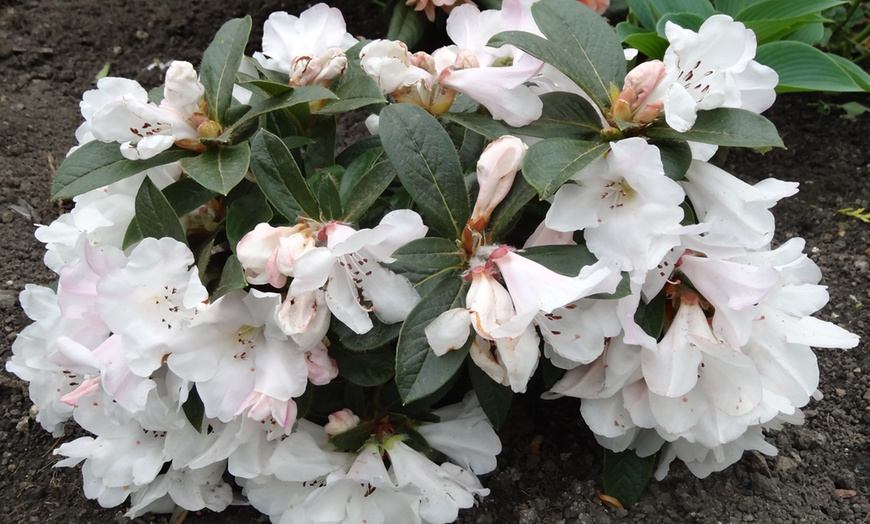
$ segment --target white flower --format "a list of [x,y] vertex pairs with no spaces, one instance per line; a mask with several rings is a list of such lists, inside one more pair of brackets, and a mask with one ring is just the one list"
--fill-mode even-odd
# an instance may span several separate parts
[[611,142],[611,150],[605,157],[594,162],[572,177],[573,183],[566,184],[557,191],[546,218],[546,226],[559,231],[583,230],[588,248],[598,259],[618,262],[622,270],[642,275],[657,265],[671,248],[679,244],[683,211],[680,206],[686,196],[679,185],[665,175],[659,150],[639,137]]
[[774,89],[778,82],[778,76],[774,70],[753,60],[756,52],[755,34],[741,23],[734,21],[729,15],[713,15],[703,23],[698,33],[682,28],[671,22],[666,22],[665,31],[670,44],[663,59],[668,72],[649,100],[664,99],[665,118],[668,125],[677,131],[685,132],[694,125],[697,111],[723,107],[742,108],[759,113],[771,106],[775,98]]
[[290,86],[311,85],[328,86],[332,79],[342,74],[348,64],[344,52],[358,41],[346,31],[346,26],[340,10],[321,3],[315,5],[304,11],[297,17],[284,12],[273,12],[264,24],[263,53],[256,52],[253,56],[264,68],[290,74]]
[[133,249],[125,266],[108,272],[99,282],[96,309],[111,331],[123,337],[126,358],[131,370],[139,376],[147,376],[161,366],[164,357],[177,348],[195,347],[197,341],[185,339],[189,336],[187,328],[197,312],[205,308],[209,295],[199,279],[193,255],[187,246],[169,237],[160,239],[146,238]]
[[398,436],[384,445],[391,462],[391,470],[398,486],[409,484],[419,489],[422,494],[420,504],[420,517],[433,524],[445,524],[456,520],[460,508],[468,508],[475,504],[475,495],[484,496],[489,495],[489,490],[482,487],[476,476],[452,463],[445,463],[439,466],[401,441]]
[[204,93],[204,89],[190,63],[182,61],[174,61],[167,71],[163,100],[159,106],[151,103],[139,90],[106,100],[105,105],[93,113],[91,121],[91,134],[96,140],[121,142],[121,152],[128,160],[148,159],[170,148],[173,144],[196,151],[202,151],[206,148],[199,141],[200,136],[216,136],[214,124],[203,113],[199,103]]
[[431,447],[443,453],[457,464],[477,475],[488,473],[497,467],[496,457],[502,448],[500,440],[482,409],[474,392],[468,392],[461,403],[446,406],[432,412],[440,418],[439,422],[424,424],[417,429]]
[[376,227],[357,231],[345,224],[334,222],[325,225],[318,235],[326,239],[326,245],[311,250],[299,258],[293,266],[294,278],[290,286],[289,294],[297,297],[325,286],[325,300],[332,314],[356,333],[366,333],[373,325],[366,308],[361,304],[359,295],[371,302],[374,313],[384,323],[402,322],[419,300],[419,296],[407,279],[385,268],[380,264],[393,262],[392,253],[399,247],[413,240],[425,236],[427,228],[418,214],[409,210],[396,210],[387,214]]

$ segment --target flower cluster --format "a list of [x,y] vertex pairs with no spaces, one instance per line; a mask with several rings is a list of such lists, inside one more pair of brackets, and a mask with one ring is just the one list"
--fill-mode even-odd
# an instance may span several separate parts
[[[471,2],[416,2],[419,10],[451,7],[446,31],[454,44],[434,51],[413,53],[400,41],[356,42],[337,10],[318,4],[298,16],[275,12],[265,24],[261,53],[243,57],[251,19],[230,20],[205,54],[199,75],[188,62],[172,62],[160,95],[124,78],[105,78],[83,96],[78,142],[56,175],[53,197],[75,197],[73,210],[35,232],[46,245],[45,264],[57,274],[56,286],[27,285],[20,302],[33,323],[17,337],[7,369],[28,382],[41,426],[60,437],[69,418],[93,435],[59,445],[60,467],[81,464],[86,496],[109,508],[130,500],[129,517],[180,507],[221,511],[240,493],[275,522],[450,522],[488,493],[476,476],[494,470],[501,445],[493,427],[504,422],[506,392],[524,393],[543,359],[564,373],[545,396],[582,398],[581,413],[603,447],[647,456],[660,452],[659,478],[677,457],[700,477],[727,467],[749,449],[775,454],[762,431],[801,421],[801,409],[817,391],[818,371],[811,347],[853,348],[858,337],[813,316],[829,298],[800,238],[774,247],[772,205],[797,191],[797,184],[770,179],[751,185],[708,162],[718,146],[781,147],[775,128],[758,114],[773,103],[776,73],[754,61],[754,34],[726,16],[712,16],[696,32],[667,23],[670,45],[663,62],[646,62],[627,72],[625,54],[604,20],[575,0],[504,0],[502,10],[481,10]],[[336,114],[366,107],[375,133],[335,155]],[[577,33],[547,25],[563,17]],[[584,53],[563,53],[586,41]],[[231,86],[224,71],[238,71]]]

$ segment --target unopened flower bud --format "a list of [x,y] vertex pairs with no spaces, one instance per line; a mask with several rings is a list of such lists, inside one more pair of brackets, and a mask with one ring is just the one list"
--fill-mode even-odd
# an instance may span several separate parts
[[328,415],[329,422],[324,427],[326,433],[330,436],[341,434],[357,426],[360,422],[360,418],[353,413],[350,409],[345,408]]
[[480,189],[469,224],[476,230],[481,231],[488,221],[490,215],[507,194],[512,186],[517,172],[521,167],[524,156],[528,148],[519,138],[512,136],[503,136],[487,146],[479,158],[477,165],[477,177]]
[[650,96],[665,75],[665,65],[660,61],[654,60],[639,65],[626,75],[624,86],[613,106],[610,114],[618,121],[644,124],[653,121],[659,114],[663,108],[663,100],[650,100]]
[[212,120],[208,120],[197,127],[197,131],[201,139],[202,138],[215,138],[219,136],[223,131],[221,126],[219,123]]
[[602,15],[606,12],[610,4],[610,0],[579,0],[579,1],[595,11],[597,14]]

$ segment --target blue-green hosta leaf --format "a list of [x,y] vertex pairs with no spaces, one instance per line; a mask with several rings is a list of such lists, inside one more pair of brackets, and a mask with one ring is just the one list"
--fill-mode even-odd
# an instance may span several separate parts
[[380,114],[380,136],[387,155],[404,187],[412,197],[435,231],[447,238],[459,238],[470,215],[470,206],[459,157],[448,134],[437,120],[420,107],[412,104],[394,104],[383,109]]
[[524,159],[522,172],[527,182],[537,190],[540,198],[545,199],[551,196],[568,180],[593,161],[604,155],[610,148],[608,143],[555,138],[541,141],[531,146]]
[[599,15],[576,0],[543,0],[532,5],[533,17],[546,38],[517,31],[510,31],[497,34],[490,39],[490,45],[512,44],[560,70],[585,91],[600,108],[607,109],[610,105],[610,84],[621,86],[626,72],[624,53],[615,32]]
[[53,200],[73,197],[127,178],[150,168],[172,163],[188,157],[197,156],[196,152],[175,148],[165,151],[147,160],[129,160],[120,153],[120,144],[113,142],[103,142],[94,140],[79,147],[63,161],[55,173],[49,197]]
[[252,23],[250,15],[243,18],[230,20],[221,27],[204,53],[200,67],[200,80],[205,89],[204,100],[205,98],[209,118],[220,123],[225,123],[224,116],[232,101],[232,92],[235,81],[248,40]]
[[807,91],[855,92],[865,90],[848,71],[841,67],[840,62],[830,55],[802,42],[794,41],[770,42],[758,47],[756,58],[757,61],[774,69],[779,76],[778,92]]
[[194,157],[189,157],[181,160],[181,167],[187,174],[205,188],[226,196],[245,176],[250,164],[250,146],[246,141],[236,145],[222,148],[214,148]]

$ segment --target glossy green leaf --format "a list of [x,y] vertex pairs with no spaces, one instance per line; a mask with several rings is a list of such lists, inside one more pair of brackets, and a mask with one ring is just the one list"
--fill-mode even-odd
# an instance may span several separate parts
[[147,160],[128,160],[120,153],[120,144],[113,142],[103,142],[94,140],[79,147],[61,163],[56,172],[51,187],[50,196],[51,200],[70,198],[130,177],[151,168],[175,162],[188,157],[197,156],[195,152],[175,148],[162,152]]
[[434,230],[444,237],[459,238],[470,215],[470,204],[458,155],[448,134],[436,119],[418,106],[410,104],[395,104],[385,107],[380,114],[380,135],[384,148],[402,183]]
[[226,196],[246,175],[250,164],[250,148],[247,141],[234,146],[210,149],[199,155],[181,160],[181,167],[188,175],[204,187]]
[[243,267],[237,257],[233,254],[228,257],[223,267],[218,285],[211,295],[211,301],[213,302],[226,295],[234,291],[245,289],[248,284],[246,280]]
[[135,197],[135,215],[138,229],[143,238],[152,237],[159,239],[165,237],[170,237],[186,244],[187,240],[184,230],[174,210],[163,194],[148,177],[145,177]]
[[645,133],[648,137],[675,140],[693,141],[724,146],[766,149],[774,147],[784,147],[775,127],[771,122],[762,116],[747,110],[732,108],[719,108],[707,111],[698,111],[697,120],[691,129],[682,133],[662,125],[650,128]]
[[626,36],[623,41],[627,46],[635,48],[641,53],[651,59],[662,59],[669,44],[667,40],[658,35],[654,30],[647,32],[637,33]]
[[292,223],[300,214],[306,217],[319,218],[320,214],[319,206],[293,156],[288,148],[280,138],[267,130],[260,129],[251,142],[251,171],[266,198],[278,212]]
[[[707,18],[691,13],[675,12],[671,12],[663,15],[658,22],[656,26],[656,32],[662,39],[667,39],[666,32],[666,26],[667,22],[671,22],[683,28],[697,32]],[[699,3],[707,3],[705,2],[696,2]]]
[[634,504],[643,493],[652,475],[656,460],[656,454],[646,457],[639,457],[632,449],[618,453],[605,449],[604,464],[604,493],[618,500],[624,508],[628,508]]
[[625,58],[618,38],[613,30],[602,17],[576,0],[543,0],[532,5],[533,16],[546,39],[529,33],[510,31],[497,34],[490,39],[489,45],[512,44],[541,60],[552,65],[564,73],[587,93],[601,109],[610,107],[610,84],[620,86],[626,73]]
[[377,423],[376,421],[364,421],[346,431],[330,437],[329,441],[337,450],[345,452],[358,452],[369,438]]
[[384,192],[396,177],[395,169],[381,148],[367,150],[351,162],[347,167],[342,177],[339,189],[339,194],[343,211],[343,220],[349,222],[355,222],[367,212],[372,205]]
[[382,348],[365,351],[353,351],[345,348],[340,344],[332,344],[329,349],[329,354],[336,362],[342,377],[359,386],[370,387],[378,386],[387,382],[394,376],[395,354],[390,348]]
[[514,395],[510,387],[497,383],[474,363],[469,358],[468,367],[471,382],[480,405],[493,427],[497,430],[503,425],[507,418]]
[[464,253],[454,240],[434,237],[427,237],[414,240],[400,247],[391,256],[404,263],[418,268],[436,270],[459,266],[464,259]]
[[527,152],[523,162],[523,174],[527,182],[536,189],[541,199],[549,198],[568,180],[582,169],[605,154],[610,148],[609,144],[601,142],[554,138],[545,140],[532,145]]
[[816,45],[824,38],[825,32],[825,28],[824,23],[820,22],[804,25],[804,26],[787,35],[786,39],[798,41],[805,43],[808,45]]
[[819,15],[813,14],[793,18],[786,20],[758,20],[745,22],[746,27],[750,29],[756,34],[756,38],[759,45],[786,39],[787,36],[804,27],[820,23],[824,23],[826,19]]
[[848,72],[843,69],[831,56],[809,45],[795,41],[772,42],[758,47],[756,58],[757,61],[776,70],[779,77],[778,92],[801,91],[819,91],[848,92],[863,91],[861,87]]
[[450,309],[463,306],[464,297],[467,292],[467,282],[461,279],[451,279],[446,281],[436,290],[425,296],[409,314],[403,325],[398,339],[396,361],[396,381],[403,403],[407,404],[431,395],[453,378],[460,368],[468,353],[470,341],[463,348],[451,351],[440,357],[433,352],[428,343],[424,330],[440,314]]
[[227,210],[226,225],[227,239],[231,248],[235,252],[239,241],[245,234],[252,230],[259,224],[271,220],[272,212],[263,194],[257,186],[253,186],[248,192],[230,204]]
[[232,92],[235,81],[248,40],[252,23],[250,15],[243,18],[230,20],[221,27],[204,53],[200,66],[200,80],[205,89],[204,99],[205,99],[209,118],[220,123],[225,123],[224,117],[225,113],[232,103]]

